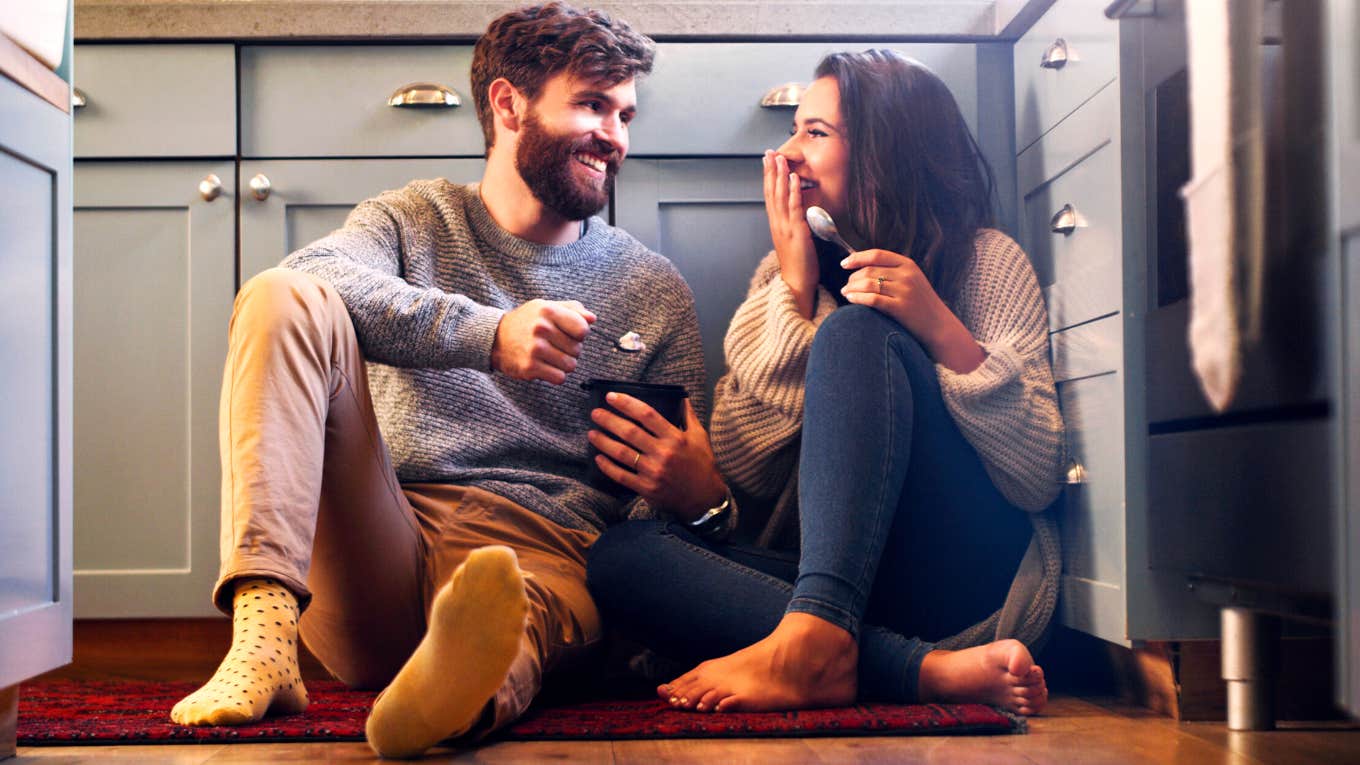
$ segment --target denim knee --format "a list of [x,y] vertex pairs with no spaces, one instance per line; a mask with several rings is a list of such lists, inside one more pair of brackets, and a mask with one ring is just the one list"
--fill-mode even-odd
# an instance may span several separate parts
[[862,354],[863,349],[885,343],[893,349],[909,370],[929,370],[933,378],[933,361],[918,339],[895,319],[879,310],[867,306],[850,304],[837,309],[820,325],[814,337],[812,359],[828,359],[840,353]]
[[622,523],[609,528],[592,544],[587,553],[586,577],[588,590],[601,606],[612,600],[621,585],[633,582],[644,576],[656,559],[655,551],[662,542],[667,525],[664,521],[636,520]]

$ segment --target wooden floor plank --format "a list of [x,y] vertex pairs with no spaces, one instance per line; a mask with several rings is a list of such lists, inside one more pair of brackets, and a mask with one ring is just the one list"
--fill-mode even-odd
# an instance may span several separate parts
[[[1228,732],[1222,723],[1179,723],[1145,709],[1104,697],[1082,698],[1055,695],[1045,715],[1029,719],[1029,734],[984,736],[927,736],[795,739],[711,739],[626,741],[502,742],[471,750],[435,750],[425,762],[646,764],[719,765],[750,763],[874,763],[992,765],[1147,765],[1167,763],[1202,765],[1243,765],[1311,763],[1360,764],[1360,729],[1329,723],[1302,729],[1291,723],[1286,730],[1263,733]],[[80,747],[19,747],[17,763],[33,762],[45,765],[116,762],[189,765],[233,763],[378,761],[365,743],[326,743]]]

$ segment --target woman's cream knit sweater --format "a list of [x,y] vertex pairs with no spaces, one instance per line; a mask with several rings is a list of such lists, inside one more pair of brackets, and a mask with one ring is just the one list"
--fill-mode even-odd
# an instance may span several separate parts
[[[944,401],[964,437],[974,447],[998,490],[1015,505],[1034,514],[1036,537],[1007,603],[1016,624],[998,626],[996,634],[977,635],[975,641],[1013,636],[1035,639],[1046,624],[1056,597],[1059,564],[1057,534],[1043,511],[1057,495],[1063,457],[1063,427],[1050,365],[1047,316],[1038,282],[1026,255],[1012,239],[997,230],[983,229],[975,239],[975,257],[952,309],[988,355],[978,368],[962,375],[936,365]],[[717,382],[710,435],[718,465],[730,482],[758,498],[781,498],[762,540],[769,541],[792,516],[807,360],[817,327],[838,306],[828,290],[819,286],[814,317],[810,321],[799,314],[791,291],[779,275],[778,260],[772,251],[758,265],[745,301],[737,310],[724,341],[728,372]]]
[[[953,309],[988,355],[974,371],[962,375],[936,365],[943,397],[962,434],[977,451],[997,488],[1015,505],[1029,511],[1043,510],[1058,493],[1063,431],[1050,365],[1046,313],[1037,280],[1023,250],[1005,234],[989,229],[978,233],[975,259]],[[731,322],[724,344],[728,371],[717,383],[711,433],[716,458],[725,475],[745,491],[761,497],[774,497],[786,485],[797,462],[796,440],[802,425],[804,376],[815,330],[837,305],[828,291],[819,286],[815,314],[810,321],[798,313],[792,292],[780,277],[778,261],[772,252],[758,266],[746,298]]]

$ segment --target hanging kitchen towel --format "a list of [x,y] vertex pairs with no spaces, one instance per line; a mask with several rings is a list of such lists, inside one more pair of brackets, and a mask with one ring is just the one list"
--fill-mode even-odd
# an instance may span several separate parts
[[1261,20],[1264,0],[1198,0],[1186,3],[1192,168],[1191,179],[1181,191],[1185,200],[1189,245],[1190,304],[1189,342],[1193,369],[1210,404],[1220,412],[1231,403],[1241,377],[1243,347],[1259,337],[1264,249],[1264,140],[1261,91]]

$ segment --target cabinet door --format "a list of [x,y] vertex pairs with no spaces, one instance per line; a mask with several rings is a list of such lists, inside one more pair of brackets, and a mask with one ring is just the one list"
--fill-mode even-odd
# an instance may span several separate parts
[[[218,571],[219,464],[217,438],[218,397],[226,348],[226,332],[234,291],[233,223],[234,169],[232,162],[81,162],[77,167],[75,214],[75,287],[76,577],[80,617],[159,617],[215,614],[208,597]],[[199,185],[212,174],[222,186],[220,196],[208,202]]]
[[1360,117],[1360,49],[1355,31],[1360,28],[1360,8],[1344,0],[1333,0],[1328,4],[1329,56],[1327,67],[1333,108],[1327,129],[1331,137],[1329,165],[1337,170],[1329,188],[1334,229],[1329,237],[1340,273],[1338,299],[1342,308],[1339,323],[1333,324],[1332,351],[1336,355],[1339,429],[1337,446],[1338,484],[1335,560],[1337,673],[1337,700],[1354,716],[1360,716],[1360,203]]
[[0,377],[0,690],[70,661],[72,653],[71,461],[71,327],[70,208],[71,129],[69,116],[0,75],[0,174],[6,194],[0,208],[0,349],[5,371]]
[[386,190],[402,188],[411,180],[443,177],[454,183],[466,183],[480,180],[484,165],[482,159],[444,159],[440,160],[298,160],[246,161],[241,164],[242,195],[240,205],[241,247],[240,282],[278,263],[288,254],[342,226],[349,211],[357,204]]
[[653,160],[630,159],[624,163],[617,181],[615,205],[616,224],[672,261],[694,290],[710,390],[724,370],[723,341],[728,323],[743,299],[756,265],[772,248],[763,200],[761,163],[759,158],[731,159]]

